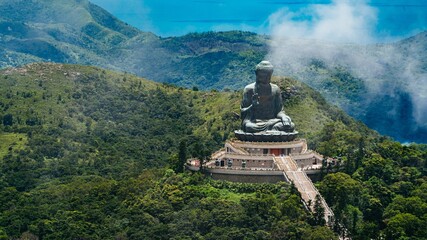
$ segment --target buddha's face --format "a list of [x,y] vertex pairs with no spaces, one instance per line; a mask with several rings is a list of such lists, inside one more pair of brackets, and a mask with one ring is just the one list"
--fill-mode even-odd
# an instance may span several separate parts
[[259,70],[257,71],[256,72],[256,81],[259,83],[265,84],[269,84],[271,80],[272,72],[273,71]]

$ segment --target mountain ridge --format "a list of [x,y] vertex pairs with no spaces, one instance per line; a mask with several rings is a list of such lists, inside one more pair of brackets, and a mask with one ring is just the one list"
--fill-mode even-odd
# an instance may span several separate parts
[[[427,136],[427,121],[424,116],[423,89],[416,86],[425,86],[427,43],[426,31],[411,38],[392,43],[363,46],[351,44],[342,45],[314,42],[310,46],[300,45],[305,41],[300,41],[278,56],[289,57],[282,60],[270,55],[275,52],[271,49],[272,37],[239,31],[221,32],[191,33],[184,36],[163,38],[136,29],[122,22],[101,8],[87,1],[59,1],[41,0],[32,0],[33,10],[29,8],[25,1],[11,1],[3,0],[0,4],[0,12],[4,13],[0,19],[0,67],[19,66],[27,63],[48,61],[98,66],[114,70],[130,72],[160,82],[164,82],[186,87],[196,86],[201,89],[239,89],[254,80],[253,68],[260,61],[270,57],[276,68],[276,75],[296,78],[319,90],[328,101],[342,108],[348,113],[384,134],[389,135],[403,142],[408,141],[426,142]],[[330,56],[308,56],[288,55],[294,50],[312,48],[328,51],[334,54]],[[389,128],[389,118],[394,126]],[[26,11],[16,11],[21,7]],[[47,18],[38,18],[45,14]],[[396,102],[395,106],[387,102]],[[416,63],[410,63],[415,59]]]

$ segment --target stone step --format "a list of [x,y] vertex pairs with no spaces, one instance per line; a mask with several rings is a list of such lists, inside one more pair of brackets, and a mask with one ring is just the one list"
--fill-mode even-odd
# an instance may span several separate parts
[[308,206],[309,202],[313,203],[309,206],[311,211],[313,211],[314,204],[316,196],[319,195],[322,201],[322,205],[325,210],[325,220],[328,225],[332,224],[333,213],[310,179],[304,171],[298,169],[296,162],[289,156],[284,156],[280,157],[275,157],[274,159],[279,169],[283,171],[286,178],[294,183],[295,186],[300,193],[303,200]]

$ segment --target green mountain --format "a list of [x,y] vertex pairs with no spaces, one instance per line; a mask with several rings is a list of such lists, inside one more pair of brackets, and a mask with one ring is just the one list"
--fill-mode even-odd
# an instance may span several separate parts
[[[127,73],[120,73],[88,66],[41,63],[36,63],[17,68],[8,68],[0,71],[0,236],[4,239],[76,239],[153,239],[187,238],[198,239],[240,239],[247,237],[254,239],[336,239],[332,231],[316,222],[314,216],[305,211],[295,188],[287,184],[243,184],[212,181],[199,174],[180,173],[179,155],[202,158],[221,147],[225,139],[233,137],[232,132],[240,126],[239,112],[240,92],[199,91],[146,80]],[[310,146],[323,154],[339,158],[339,167],[325,166],[319,188],[333,210],[338,221],[345,225],[353,239],[384,237],[388,239],[405,238],[423,239],[427,211],[425,193],[427,148],[423,145],[404,146],[380,136],[327,102],[320,94],[302,83],[289,78],[277,77],[273,80],[283,91],[285,109],[293,119],[302,137],[307,137]],[[334,232],[342,234],[342,229],[338,228]]]
[[2,67],[12,65],[19,65],[35,61],[48,61],[70,63],[78,63],[100,65],[112,68],[115,64],[110,64],[106,56],[111,56],[111,52],[116,46],[134,37],[157,39],[151,34],[142,32],[119,21],[104,10],[86,1],[52,1],[48,0],[34,1],[4,1],[0,2],[0,10],[1,14],[0,21]]
[[[170,83],[185,87],[196,86],[201,89],[239,89],[253,80],[253,67],[264,58],[271,58],[277,69],[277,75],[288,76],[301,80],[317,90],[330,102],[340,107],[352,116],[362,121],[375,130],[401,141],[425,142],[427,138],[427,121],[425,117],[425,77],[427,45],[426,32],[396,43],[363,46],[347,44],[334,44],[303,40],[279,42],[277,49],[271,47],[276,40],[266,36],[240,31],[222,32],[195,33],[180,37],[161,38],[153,34],[140,31],[122,22],[101,8],[85,0],[58,1],[48,0],[17,1],[1,0],[0,5],[0,67],[20,66],[27,63],[47,61],[99,66],[104,68],[129,72],[160,82]],[[300,49],[313,49],[307,54],[300,54]]]
[[252,33],[236,32],[195,34],[177,38],[161,38],[149,33],[142,32],[120,21],[104,10],[86,0],[59,1],[41,0],[33,0],[29,5],[27,1],[0,1],[0,8],[0,45],[3,49],[0,53],[0,67],[16,66],[36,61],[48,61],[64,63],[74,63],[99,66],[106,68],[131,72],[161,82],[168,82],[188,87],[195,86],[206,89],[211,88],[221,89],[227,87],[239,88],[243,85],[241,81],[248,81],[253,65],[262,60],[267,51],[265,43],[266,38]]

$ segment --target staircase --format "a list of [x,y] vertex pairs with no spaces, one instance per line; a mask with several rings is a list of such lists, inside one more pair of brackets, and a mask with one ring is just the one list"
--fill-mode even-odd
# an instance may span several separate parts
[[307,207],[309,202],[313,203],[309,207],[311,211],[314,211],[314,207],[315,199],[316,195],[319,195],[321,199],[321,203],[325,211],[325,215],[324,217],[327,225],[331,226],[333,223],[333,218],[334,214],[316,188],[313,184],[311,180],[304,171],[300,170],[297,165],[295,161],[289,156],[279,156],[274,158],[274,160],[279,169],[283,172],[286,179],[290,182],[292,181],[297,189],[300,193],[303,200]]

